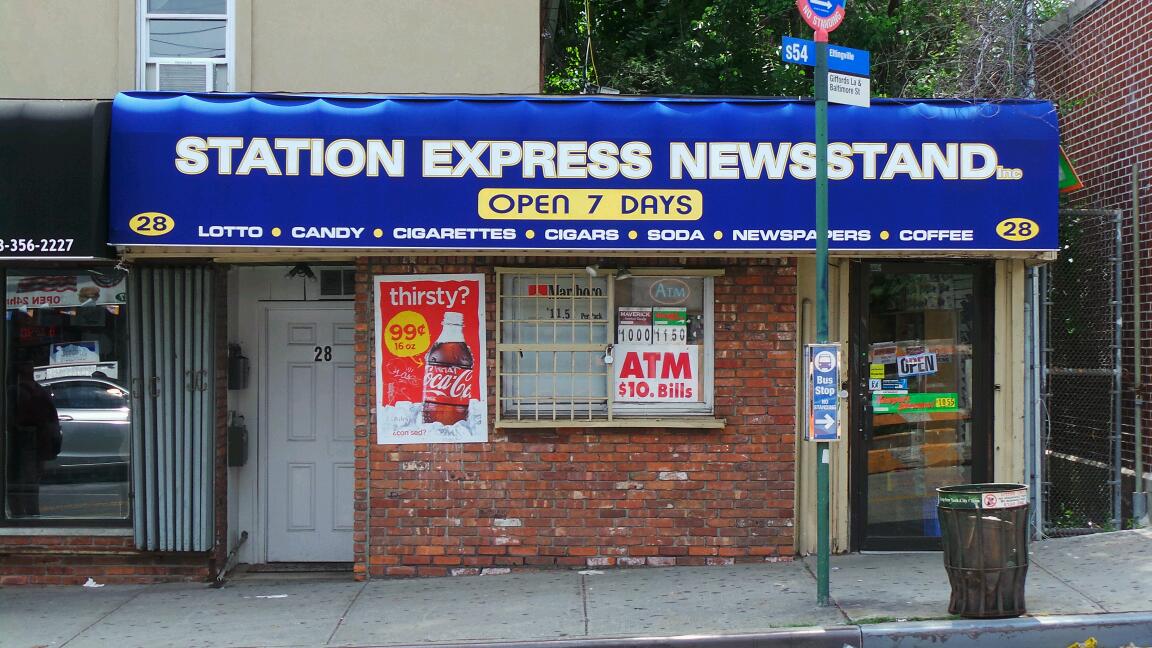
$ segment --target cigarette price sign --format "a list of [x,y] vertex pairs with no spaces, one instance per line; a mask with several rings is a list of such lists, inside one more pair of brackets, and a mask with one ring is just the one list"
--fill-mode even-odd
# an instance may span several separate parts
[[807,424],[805,428],[805,439],[809,441],[835,441],[841,439],[841,429],[839,411],[840,359],[840,344],[835,343],[827,344],[810,344],[805,347],[807,394]]
[[655,307],[652,309],[653,341],[657,344],[687,344],[687,309],[682,307]]
[[651,344],[653,340],[652,307],[618,307],[617,344]]

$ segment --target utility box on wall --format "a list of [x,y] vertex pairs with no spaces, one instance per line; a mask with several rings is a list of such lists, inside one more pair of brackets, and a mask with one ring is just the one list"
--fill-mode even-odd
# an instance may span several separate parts
[[247,464],[248,452],[248,433],[244,417],[233,413],[228,428],[228,467],[241,467]]
[[247,389],[250,370],[249,361],[247,357],[243,355],[240,345],[232,343],[228,347],[228,390],[240,390]]

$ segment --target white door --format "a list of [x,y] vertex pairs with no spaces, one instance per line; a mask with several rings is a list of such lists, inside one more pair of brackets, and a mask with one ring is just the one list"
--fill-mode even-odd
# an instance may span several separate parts
[[338,562],[353,561],[354,411],[354,335],[353,310],[346,305],[318,304],[287,308],[271,306],[267,311],[267,343],[265,367],[266,425],[268,443],[267,498],[267,561],[272,562]]

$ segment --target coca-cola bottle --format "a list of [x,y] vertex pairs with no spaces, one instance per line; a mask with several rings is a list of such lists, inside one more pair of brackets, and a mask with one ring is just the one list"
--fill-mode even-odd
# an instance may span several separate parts
[[443,319],[443,326],[440,336],[427,353],[424,373],[422,418],[424,423],[439,422],[447,426],[466,419],[470,400],[472,400],[473,356],[465,341],[463,333],[463,314],[456,312],[445,312]]

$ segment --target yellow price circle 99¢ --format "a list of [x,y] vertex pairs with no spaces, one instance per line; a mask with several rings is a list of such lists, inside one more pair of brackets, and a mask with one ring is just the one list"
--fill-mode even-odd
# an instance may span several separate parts
[[401,311],[392,317],[385,326],[383,332],[383,348],[396,357],[411,357],[423,354],[429,349],[431,342],[426,318],[419,313],[412,311]]

